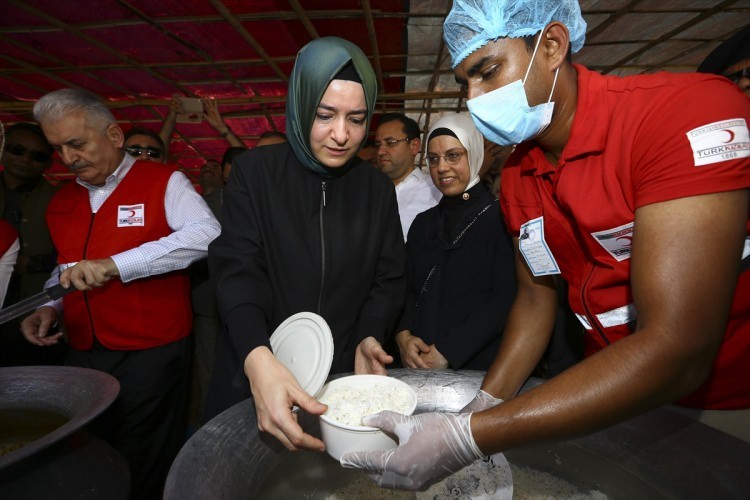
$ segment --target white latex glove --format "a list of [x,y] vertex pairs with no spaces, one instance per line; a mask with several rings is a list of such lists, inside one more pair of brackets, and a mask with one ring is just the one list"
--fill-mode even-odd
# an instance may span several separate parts
[[470,413],[483,411],[496,406],[504,402],[504,400],[494,397],[485,391],[480,389],[475,396],[473,400],[466,405],[459,413]]
[[426,413],[408,417],[390,410],[363,418],[363,424],[376,427],[397,436],[400,444],[397,448],[384,451],[346,453],[340,458],[340,463],[343,467],[364,469],[379,486],[384,487],[411,490],[424,490],[434,483],[484,456],[472,437],[470,426],[471,414]]

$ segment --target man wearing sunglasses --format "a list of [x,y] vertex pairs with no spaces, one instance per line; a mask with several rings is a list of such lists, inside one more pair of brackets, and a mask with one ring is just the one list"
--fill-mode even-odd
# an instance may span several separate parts
[[382,116],[377,129],[374,145],[376,149],[378,168],[390,178],[395,185],[398,205],[404,240],[406,240],[410,226],[416,215],[436,205],[442,196],[432,182],[429,175],[416,165],[416,157],[421,147],[420,130],[418,124],[412,119],[401,113],[390,113]]
[[[0,217],[14,227],[19,234],[21,247],[6,297],[5,304],[11,304],[38,292],[43,286],[56,262],[56,253],[50,237],[45,218],[47,206],[58,188],[50,184],[43,173],[51,167],[53,151],[39,126],[32,123],[18,123],[6,128],[6,139],[1,155],[3,170],[0,174]],[[62,345],[46,350],[25,342],[18,334],[21,318],[0,325],[0,365],[58,364],[62,362]]]
[[139,160],[152,161],[162,163],[167,163],[164,142],[160,136],[155,132],[145,128],[139,127],[133,127],[124,135],[124,150],[129,154]]

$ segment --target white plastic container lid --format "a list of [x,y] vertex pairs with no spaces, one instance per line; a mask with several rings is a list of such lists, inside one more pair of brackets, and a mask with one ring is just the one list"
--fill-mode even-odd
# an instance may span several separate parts
[[271,347],[276,358],[290,370],[300,385],[308,394],[315,396],[323,386],[328,377],[331,368],[334,348],[332,334],[326,321],[319,315],[309,312],[300,312],[289,317],[277,328],[270,338]]

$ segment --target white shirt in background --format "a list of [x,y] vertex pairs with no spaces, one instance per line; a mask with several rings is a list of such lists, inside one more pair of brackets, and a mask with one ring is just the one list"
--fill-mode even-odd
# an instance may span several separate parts
[[0,306],[4,306],[4,302],[8,287],[20,249],[20,242],[18,238],[12,244],[8,249],[0,258]]
[[433,183],[430,175],[416,166],[413,171],[397,185],[395,187],[397,198],[399,212],[404,239],[406,241],[409,228],[417,215],[422,212],[436,205],[441,198],[442,194]]

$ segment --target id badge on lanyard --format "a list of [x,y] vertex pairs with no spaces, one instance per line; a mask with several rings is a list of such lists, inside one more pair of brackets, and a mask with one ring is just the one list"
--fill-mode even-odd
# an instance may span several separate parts
[[544,238],[544,221],[542,216],[538,218],[531,220],[521,225],[519,240],[519,249],[531,271],[534,276],[552,275],[560,273],[559,267]]

